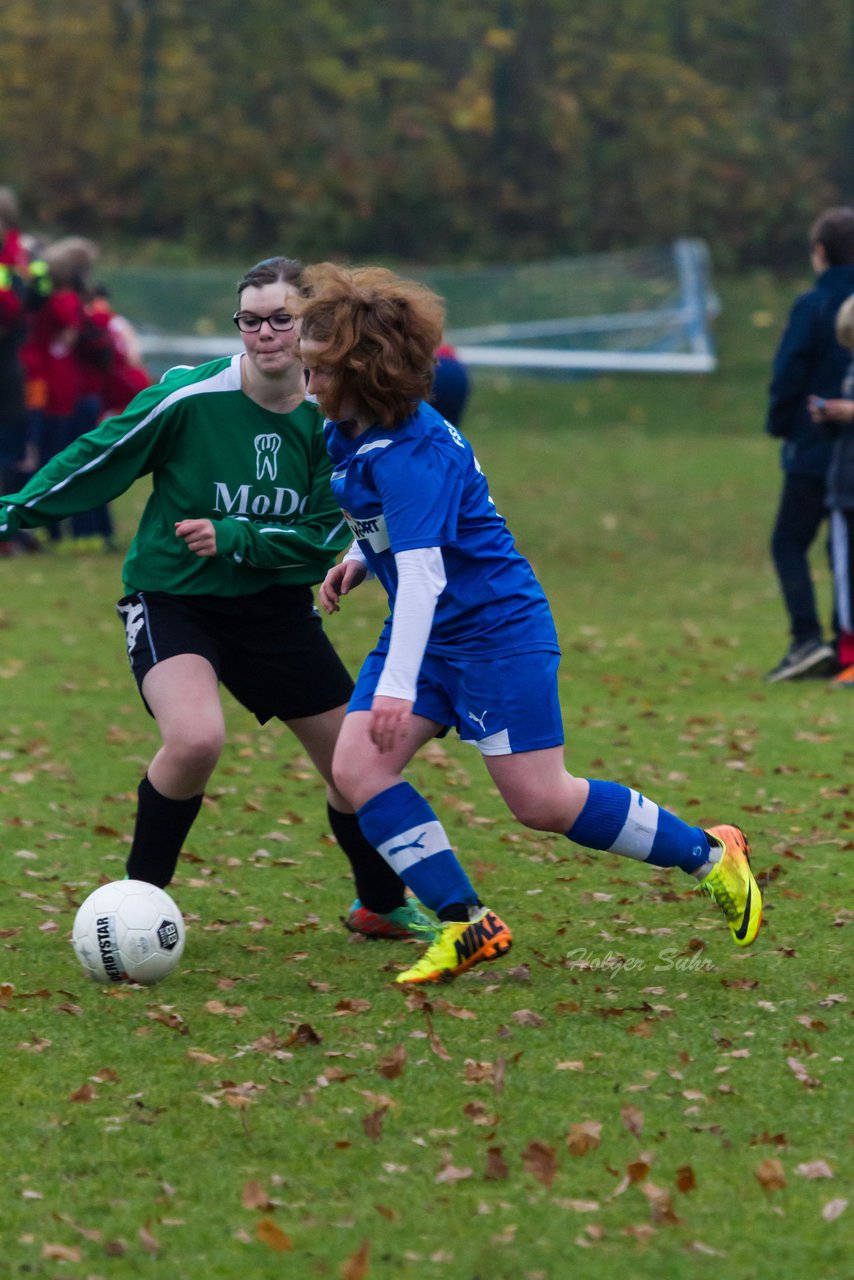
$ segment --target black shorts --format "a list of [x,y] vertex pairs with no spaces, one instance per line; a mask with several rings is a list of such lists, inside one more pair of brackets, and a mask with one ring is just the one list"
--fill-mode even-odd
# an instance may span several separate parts
[[117,612],[124,623],[130,665],[141,692],[144,677],[158,661],[184,654],[199,654],[209,661],[221,682],[262,724],[274,717],[285,721],[320,714],[348,702],[354,683],[325,633],[309,587],[276,585],[252,595],[232,598],[208,595],[184,596],[144,591],[125,596],[117,603]]

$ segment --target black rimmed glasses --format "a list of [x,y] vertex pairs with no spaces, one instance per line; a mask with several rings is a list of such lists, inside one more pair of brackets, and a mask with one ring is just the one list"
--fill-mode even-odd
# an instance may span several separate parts
[[246,333],[258,333],[266,322],[274,332],[286,332],[292,329],[295,323],[295,316],[285,312],[280,312],[267,316],[260,316],[250,312],[237,311],[233,317],[233,321],[240,331]]

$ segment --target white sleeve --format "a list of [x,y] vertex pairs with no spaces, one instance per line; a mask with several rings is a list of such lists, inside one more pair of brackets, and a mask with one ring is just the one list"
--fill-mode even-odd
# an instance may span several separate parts
[[375,693],[414,702],[417,679],[432,626],[437,601],[447,583],[441,550],[438,546],[398,552],[394,555],[398,577],[398,586],[393,614],[389,650]]
[[366,571],[365,579],[373,578],[373,574],[367,566],[366,560],[359,546],[358,541],[354,539],[350,547],[342,558],[342,563],[354,562],[365,567]]

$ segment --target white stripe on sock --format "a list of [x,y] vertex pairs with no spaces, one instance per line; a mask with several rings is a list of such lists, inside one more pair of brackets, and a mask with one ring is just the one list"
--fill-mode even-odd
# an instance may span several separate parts
[[389,840],[379,845],[378,850],[392,868],[399,875],[415,863],[450,848],[447,835],[441,823],[437,819],[418,825],[397,834]]
[[659,808],[655,803],[646,799],[640,794],[632,790],[629,810],[623,827],[610,848],[612,852],[646,862],[651,851],[658,827]]

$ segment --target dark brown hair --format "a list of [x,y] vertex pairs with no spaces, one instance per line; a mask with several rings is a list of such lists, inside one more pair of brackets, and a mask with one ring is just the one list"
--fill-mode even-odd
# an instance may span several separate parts
[[350,394],[386,429],[402,423],[431,391],[434,373],[434,352],[441,340],[444,321],[444,301],[425,286],[379,267],[345,268],[324,262],[305,270],[306,299],[299,304],[302,336],[326,344],[323,361],[331,373],[331,398],[340,401]]
[[237,286],[238,299],[247,287],[260,287],[281,282],[291,285],[298,289],[302,288],[303,265],[300,261],[280,256],[275,256],[260,261],[248,270]]
[[818,216],[810,228],[809,241],[811,247],[821,245],[825,251],[829,265],[841,265],[854,263],[854,207],[846,206],[836,206],[828,209]]

